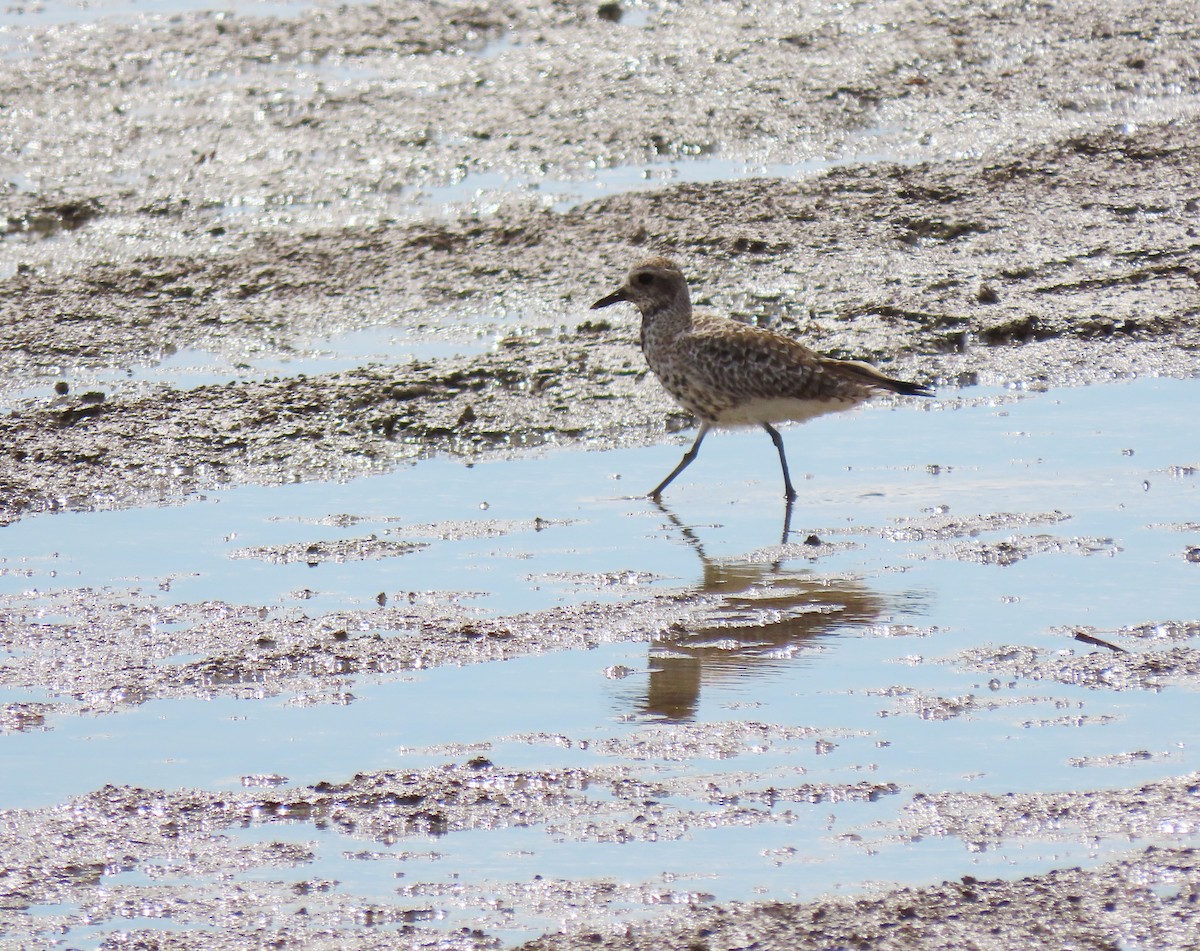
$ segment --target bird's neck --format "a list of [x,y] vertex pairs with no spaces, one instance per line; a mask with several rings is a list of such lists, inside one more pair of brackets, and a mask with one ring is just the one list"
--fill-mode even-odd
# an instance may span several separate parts
[[679,340],[690,332],[692,325],[691,307],[685,303],[683,307],[673,304],[666,305],[653,309],[647,309],[642,312],[642,318],[640,339],[643,352],[649,357],[653,354],[662,354],[673,349]]
[[650,335],[661,338],[670,338],[689,331],[692,326],[692,310],[690,301],[686,296],[671,301],[653,304],[642,309],[642,334],[643,342]]

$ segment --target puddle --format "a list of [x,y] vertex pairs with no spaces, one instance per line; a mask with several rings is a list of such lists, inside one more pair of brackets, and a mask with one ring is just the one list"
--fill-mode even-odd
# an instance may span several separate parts
[[144,17],[166,18],[201,11],[227,11],[241,15],[292,17],[313,6],[313,2],[288,2],[284,0],[198,0],[154,0],[150,3],[133,0],[41,0],[35,4],[7,5],[0,10],[0,28],[39,28],[69,24],[91,23],[101,19],[120,18],[124,19]]
[[502,331],[500,323],[481,324],[469,337],[461,333],[410,331],[394,327],[367,327],[312,340],[302,340],[258,354],[231,355],[202,349],[172,349],[142,363],[108,368],[85,367],[60,369],[57,373],[44,375],[37,384],[24,377],[12,390],[0,385],[0,404],[47,397],[55,384],[66,383],[75,394],[98,388],[107,393],[135,394],[156,386],[168,385],[180,389],[303,374],[314,375],[334,373],[376,364],[401,366],[413,360],[425,361],[478,354],[493,348]]
[[628,165],[592,167],[576,175],[556,179],[544,176],[535,178],[494,170],[468,172],[445,184],[419,186],[405,195],[405,202],[426,208],[468,205],[485,214],[507,195],[518,194],[536,198],[554,212],[566,212],[586,202],[613,194],[662,188],[672,184],[725,182],[749,178],[794,179],[809,176],[832,168],[887,161],[900,164],[929,158],[928,148],[912,142],[904,130],[897,128],[871,127],[848,134],[839,154],[797,162],[758,162],[723,157],[701,151],[675,159],[652,160]]
[[[886,161],[900,165],[934,158],[928,147],[914,141],[911,135],[899,128],[874,127],[852,132],[830,156],[795,162],[764,162],[713,155],[697,147],[696,151],[623,165],[572,168],[557,174],[526,174],[510,169],[461,167],[448,177],[420,173],[403,181],[360,190],[354,199],[364,215],[383,221],[429,220],[430,214],[454,217],[466,213],[487,217],[494,214],[513,196],[529,200],[560,214],[592,200],[618,194],[662,188],[673,184],[722,182],[756,178],[794,180],[833,168]],[[259,227],[327,227],[345,213],[341,203],[307,201],[288,195],[245,195],[213,211],[214,223],[223,226],[241,217]]]
[[[298,683],[277,693],[212,689],[208,699],[150,694],[100,710],[89,698],[3,681],[3,704],[53,704],[37,727],[0,734],[8,774],[0,807],[41,807],[111,784],[238,791],[261,782],[292,790],[377,770],[421,771],[484,756],[500,770],[617,770],[656,789],[658,837],[619,837],[644,799],[624,801],[618,782],[598,782],[577,793],[590,825],[557,820],[405,837],[385,843],[296,820],[250,823],[239,841],[308,843],[313,854],[291,868],[248,871],[238,881],[328,879],[340,895],[405,905],[427,930],[479,927],[508,942],[569,923],[655,913],[676,902],[806,898],[880,883],[940,881],[965,874],[1017,876],[1120,854],[1129,840],[1016,839],[982,846],[943,836],[905,837],[902,818],[914,794],[956,790],[993,794],[1127,787],[1200,769],[1194,688],[1171,679],[1122,689],[991,672],[963,660],[970,653],[1007,645],[1065,658],[1112,655],[1071,638],[1081,627],[1133,653],[1162,645],[1128,636],[1122,626],[1196,618],[1197,567],[1185,554],[1197,544],[1200,489],[1192,415],[1198,381],[1149,380],[1050,392],[966,390],[925,406],[878,406],[784,431],[800,493],[787,545],[779,545],[783,514],[775,451],[761,432],[718,433],[660,507],[638,496],[674,464],[686,443],[606,452],[554,451],[475,465],[439,458],[348,483],[230,489],[152,509],[31,516],[0,530],[0,610],[6,626],[65,624],[121,607],[149,646],[202,625],[205,603],[261,606],[264,625],[281,614],[369,618],[380,602],[445,604],[482,619],[596,603],[637,614],[639,599],[688,593],[704,601],[687,623],[596,642],[590,649],[546,649],[504,660],[340,677],[313,692]],[[533,883],[613,884],[569,912],[528,899]],[[864,782],[885,790],[878,797],[774,795],[798,787],[848,789]],[[342,553],[307,561],[271,556],[297,549]],[[528,901],[498,908],[493,896],[521,887]],[[1153,841],[1196,846],[1195,835],[1163,831]],[[187,664],[194,655],[159,657],[147,646],[146,664]],[[181,602],[200,613],[156,627]],[[99,941],[108,931],[79,927],[70,940]],[[413,639],[420,629],[352,632]],[[7,655],[6,668],[22,664],[33,643]],[[741,791],[738,810],[710,790]],[[412,543],[384,549],[363,540]]]

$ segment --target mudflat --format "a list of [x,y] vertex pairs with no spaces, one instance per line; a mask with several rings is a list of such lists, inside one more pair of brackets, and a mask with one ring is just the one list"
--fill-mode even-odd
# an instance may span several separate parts
[[[449,1],[111,18],[44,27],[7,26],[0,79],[0,401],[0,526],[58,512],[147,508],[220,487],[346,480],[430,458],[521,459],[543,446],[603,449],[652,445],[689,424],[646,370],[632,313],[587,310],[640,256],[670,254],[688,275],[696,302],[777,328],[828,354],[869,359],[896,377],[935,381],[951,402],[979,384],[1044,391],[1146,376],[1193,380],[1200,365],[1200,31],[1192,2],[851,4],[472,4]],[[0,858],[0,933],[12,946],[126,918],[173,920],[178,930],[135,925],[102,940],[148,947],[490,947],[519,940],[484,928],[440,932],[401,899],[359,899],[321,882],[231,881],[236,872],[303,866],[304,845],[241,845],[230,830],[279,818],[337,827],[369,844],[456,830],[545,824],[582,837],[589,785],[611,789],[614,825],[644,840],[650,799],[704,796],[680,777],[650,781],[617,765],[522,770],[464,756],[462,764],[407,772],[366,770],[308,787],[217,792],[105,786],[58,804],[6,810]],[[673,914],[560,929],[529,948],[929,947],[1192,946],[1200,921],[1195,849],[1141,843],[1166,825],[1195,839],[1197,774],[1187,758],[1171,778],[1122,788],[998,796],[916,790],[897,836],[956,835],[970,842],[1068,826],[1072,842],[1126,834],[1137,850],[1118,859],[1017,878],[974,879],[788,904],[672,899]],[[0,605],[4,689],[48,692],[0,707],[5,738],[34,735],[62,716],[100,715],[146,700],[238,695],[247,683],[336,703],[346,680],[654,637],[705,616],[712,592],[659,594],[480,618],[455,603],[366,607],[358,618],[266,616],[264,604],[180,603],[169,608],[171,665],[137,636],[138,607],[90,590],[62,588],[53,596],[72,624],[38,621],[35,594],[8,593]],[[1194,691],[1196,617],[1159,618],[1171,631],[1153,655],[1104,651],[1103,689],[1142,688],[1148,676]],[[395,558],[447,538],[509,531],[483,519],[388,540],[238,553],[258,560]],[[542,920],[571,919],[564,909],[639,901],[618,886],[580,882],[541,889],[506,882],[495,899]],[[409,335],[418,355],[308,372],[302,358],[321,342],[381,327]],[[962,655],[987,675],[1086,679],[1054,656]],[[792,801],[872,799],[899,792],[887,779],[782,789]],[[212,356],[219,381],[144,377],[139,371],[193,352]],[[156,880],[123,885],[111,876],[140,867],[142,852],[164,855]],[[359,627],[411,627],[419,619],[420,641],[347,636]],[[755,725],[688,739],[742,748]],[[971,539],[982,525],[941,526],[943,539]],[[1052,522],[1044,513],[1021,513],[1013,525]],[[1195,432],[1181,435],[1181,457],[1196,453]],[[5,550],[4,571],[16,572],[22,552]]]

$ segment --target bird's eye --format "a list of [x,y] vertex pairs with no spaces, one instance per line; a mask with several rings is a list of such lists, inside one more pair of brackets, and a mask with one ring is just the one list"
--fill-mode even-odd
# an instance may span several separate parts
[[654,279],[653,275],[646,272],[642,272],[637,275],[635,279],[637,283],[643,286],[647,286],[653,283]]

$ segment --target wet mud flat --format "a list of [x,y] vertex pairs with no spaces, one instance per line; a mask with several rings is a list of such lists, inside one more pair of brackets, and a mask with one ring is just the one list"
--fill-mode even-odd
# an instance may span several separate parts
[[[0,251],[0,636],[0,732],[17,773],[0,817],[0,936],[12,946],[279,947],[987,947],[1136,944],[1185,949],[1197,930],[1198,738],[1184,713],[1196,687],[1196,430],[1189,416],[1200,344],[1199,34],[1189,4],[943,5],[936,14],[892,3],[861,9],[627,7],[403,3],[61,24],[6,23]],[[781,544],[776,486],[762,473],[721,476],[756,448],[749,435],[709,448],[667,510],[630,497],[666,470],[653,448],[687,425],[646,372],[630,316],[587,310],[639,255],[676,255],[702,303],[781,328],[825,350],[940,383],[936,408],[896,407],[786,434],[812,478]],[[350,367],[328,368],[351,336],[384,326],[405,335]],[[168,369],[199,354],[208,368],[196,383]],[[716,854],[740,871],[709,874]]]

